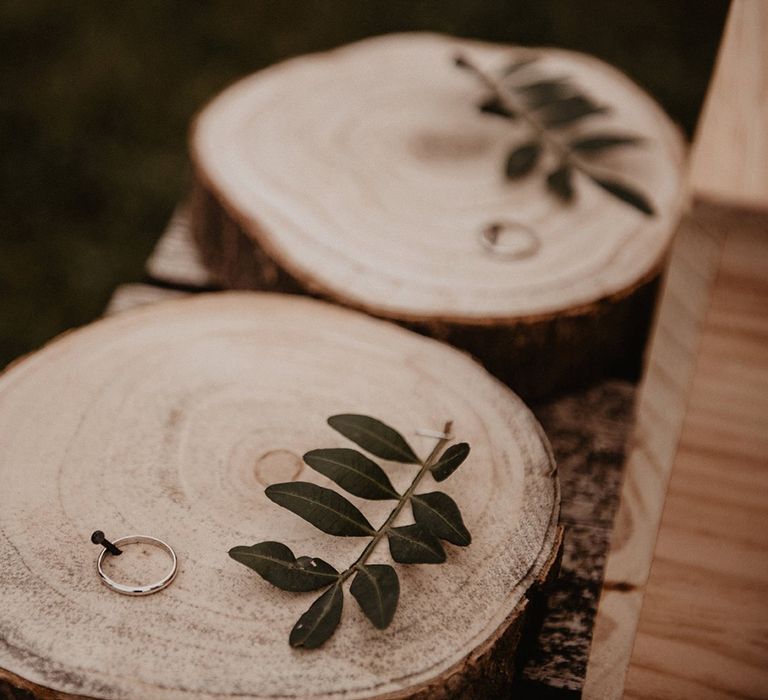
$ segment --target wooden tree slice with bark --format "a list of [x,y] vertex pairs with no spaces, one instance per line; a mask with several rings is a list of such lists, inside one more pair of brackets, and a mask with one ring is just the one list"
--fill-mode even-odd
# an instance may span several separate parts
[[[681,174],[685,154],[681,135],[656,103],[619,71],[592,57],[567,51],[494,45],[428,34],[404,34],[372,38],[331,52],[292,59],[242,80],[217,97],[197,118],[190,141],[196,176],[192,226],[205,259],[220,284],[228,287],[308,292],[409,325],[471,351],[496,375],[526,395],[538,395],[637,353],[653,295],[649,287],[660,270],[683,205]],[[564,78],[597,105],[610,108],[547,131],[560,146],[548,147],[530,173],[511,182],[503,174],[510,150],[540,136],[530,122],[481,112],[477,107],[492,94],[482,79],[454,64],[459,53],[500,84],[503,70],[515,62],[536,59],[512,76],[524,83]],[[604,133],[638,136],[640,144],[581,152],[576,160],[597,176],[627,184],[647,197],[656,214],[649,216],[606,191],[581,171],[572,173],[574,200],[566,205],[545,184],[558,162],[557,149],[579,138]],[[512,260],[498,252],[531,245],[528,256]],[[505,88],[505,95],[521,104],[521,93]]]
[[[293,698],[490,698],[511,678],[520,637],[554,569],[561,535],[557,523],[559,488],[550,449],[534,417],[514,394],[461,353],[390,324],[317,301],[280,295],[224,293],[166,302],[104,320],[65,336],[7,370],[0,383],[0,697],[160,699]],[[432,449],[435,439],[416,435],[415,429],[434,429],[453,419],[454,435],[473,446],[467,462],[440,486],[458,502],[474,540],[468,548],[450,547],[446,564],[399,566],[401,597],[394,621],[384,632],[374,629],[348,594],[339,630],[320,650],[291,649],[287,634],[314,595],[280,592],[226,555],[231,546],[277,538],[294,550],[346,567],[368,540],[330,537],[267,499],[263,489],[272,483],[297,479],[332,485],[303,464],[301,454],[313,448],[352,445],[326,424],[326,417],[341,412],[360,412],[378,417],[399,429],[422,457]],[[176,549],[181,567],[174,583],[162,592],[141,599],[118,595],[99,583],[90,533],[98,527],[112,538],[138,533],[160,537]],[[108,560],[117,577],[151,578],[165,566],[152,549],[136,547]],[[392,505],[350,497],[377,527]],[[413,479],[413,465],[382,463],[396,488]],[[389,562],[387,547],[378,546],[370,562]]]

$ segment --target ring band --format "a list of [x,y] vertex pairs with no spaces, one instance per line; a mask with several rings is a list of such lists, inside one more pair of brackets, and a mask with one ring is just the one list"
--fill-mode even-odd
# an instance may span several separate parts
[[156,537],[137,535],[131,535],[116,540],[113,544],[118,547],[133,544],[148,544],[156,547],[167,553],[171,559],[171,567],[164,577],[158,581],[145,585],[138,586],[119,583],[108,576],[104,571],[102,565],[105,556],[109,554],[108,549],[103,549],[99,554],[97,560],[97,570],[103,584],[115,592],[126,595],[135,596],[141,596],[153,594],[167,587],[174,579],[178,570],[177,556],[171,546]]
[[538,251],[541,244],[538,236],[533,228],[520,222],[510,221],[503,221],[488,226],[480,232],[480,241],[485,250],[492,255],[505,260],[521,260],[535,255]]

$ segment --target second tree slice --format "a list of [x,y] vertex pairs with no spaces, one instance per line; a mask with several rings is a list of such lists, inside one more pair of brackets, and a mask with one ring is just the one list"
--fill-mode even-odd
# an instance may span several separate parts
[[[528,395],[541,394],[624,354],[648,314],[649,284],[657,277],[683,205],[681,174],[685,149],[679,132],[653,100],[619,71],[589,56],[566,51],[494,45],[428,34],[405,34],[370,39],[334,51],[292,59],[244,79],[222,93],[199,115],[190,142],[197,180],[191,224],[206,261],[220,283],[227,287],[304,291],[415,327],[472,351],[494,372]],[[650,217],[614,197],[579,172],[574,175],[575,201],[565,205],[546,189],[545,180],[557,162],[548,152],[531,174],[512,182],[504,177],[504,164],[511,149],[531,138],[528,123],[479,112],[478,105],[491,93],[473,74],[454,65],[459,52],[493,77],[516,60],[536,58],[526,69],[531,80],[565,78],[596,103],[609,109],[550,132],[563,143],[576,136],[610,132],[642,137],[642,144],[616,148],[590,160],[596,172],[632,186],[646,196],[656,212]],[[540,245],[535,253],[514,261],[490,252],[481,242],[481,233],[494,222],[504,225],[503,241],[526,244],[518,226],[529,226]]]

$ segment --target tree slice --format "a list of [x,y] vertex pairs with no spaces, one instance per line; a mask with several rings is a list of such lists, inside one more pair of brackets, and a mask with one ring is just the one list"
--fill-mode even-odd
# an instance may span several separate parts
[[[0,626],[0,694],[31,692],[34,697],[123,699],[324,698],[489,697],[510,679],[520,636],[553,571],[559,547],[559,490],[553,458],[539,425],[517,397],[460,352],[387,323],[317,301],[280,295],[224,293],[166,302],[109,318],[63,337],[9,369],[0,379]],[[267,499],[263,489],[271,483],[298,479],[333,485],[303,464],[301,454],[313,448],[352,445],[326,424],[326,418],[341,411],[372,414],[399,429],[422,457],[432,449],[435,439],[416,435],[416,429],[438,429],[452,419],[456,438],[473,446],[467,462],[438,487],[427,476],[422,490],[442,489],[458,502],[474,541],[468,548],[449,547],[445,565],[397,566],[401,585],[400,605],[388,630],[375,630],[347,593],[340,628],[319,651],[294,650],[288,644],[288,632],[315,597],[280,591],[226,556],[230,547],[276,538],[299,555],[315,555],[338,567],[348,567],[368,540],[330,537]],[[99,528],[111,538],[143,533],[167,540],[179,555],[180,572],[170,588],[142,599],[117,595],[99,583],[90,533]],[[153,549],[134,548],[109,561],[120,577],[151,578],[166,565]],[[350,498],[375,526],[384,521],[392,503]],[[396,488],[411,483],[414,466],[382,463]],[[386,546],[378,547],[370,562],[389,562]]]
[[[527,395],[542,394],[590,370],[626,356],[646,318],[652,297],[648,286],[658,274],[682,208],[681,172],[685,155],[681,135],[655,102],[620,72],[594,58],[569,51],[502,46],[419,33],[376,37],[331,52],[292,59],[246,78],[223,92],[199,115],[191,135],[191,151],[197,176],[191,225],[206,262],[220,284],[230,287],[310,292],[406,324],[472,351],[494,373]],[[616,149],[590,160],[597,172],[629,184],[649,197],[657,214],[649,217],[605,192],[583,174],[574,174],[575,202],[565,206],[543,184],[556,161],[550,152],[530,175],[510,183],[503,174],[507,153],[531,136],[527,123],[481,113],[477,106],[491,93],[474,75],[453,65],[458,52],[492,75],[518,59],[537,58],[525,71],[530,78],[566,78],[610,112],[593,115],[554,133],[564,142],[575,136],[609,132],[642,136],[643,144]],[[496,221],[504,224],[503,241],[525,243],[525,234],[512,230],[519,224],[531,227],[541,244],[535,254],[516,260],[504,259],[482,246],[481,233]]]

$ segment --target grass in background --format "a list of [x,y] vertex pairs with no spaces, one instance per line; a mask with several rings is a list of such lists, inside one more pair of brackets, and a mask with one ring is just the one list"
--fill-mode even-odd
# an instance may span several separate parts
[[144,261],[189,182],[185,137],[193,114],[233,79],[289,56],[328,48],[367,36],[391,31],[428,30],[503,42],[560,46],[592,53],[618,66],[658,98],[675,120],[691,135],[710,74],[727,8],[727,0],[661,0],[627,3],[610,0],[529,0],[522,2],[479,0],[380,1],[360,0],[274,0],[198,2],[140,0],[127,3],[63,0],[5,0],[0,6],[0,294],[0,366],[64,330],[98,317],[117,284],[142,278]]

